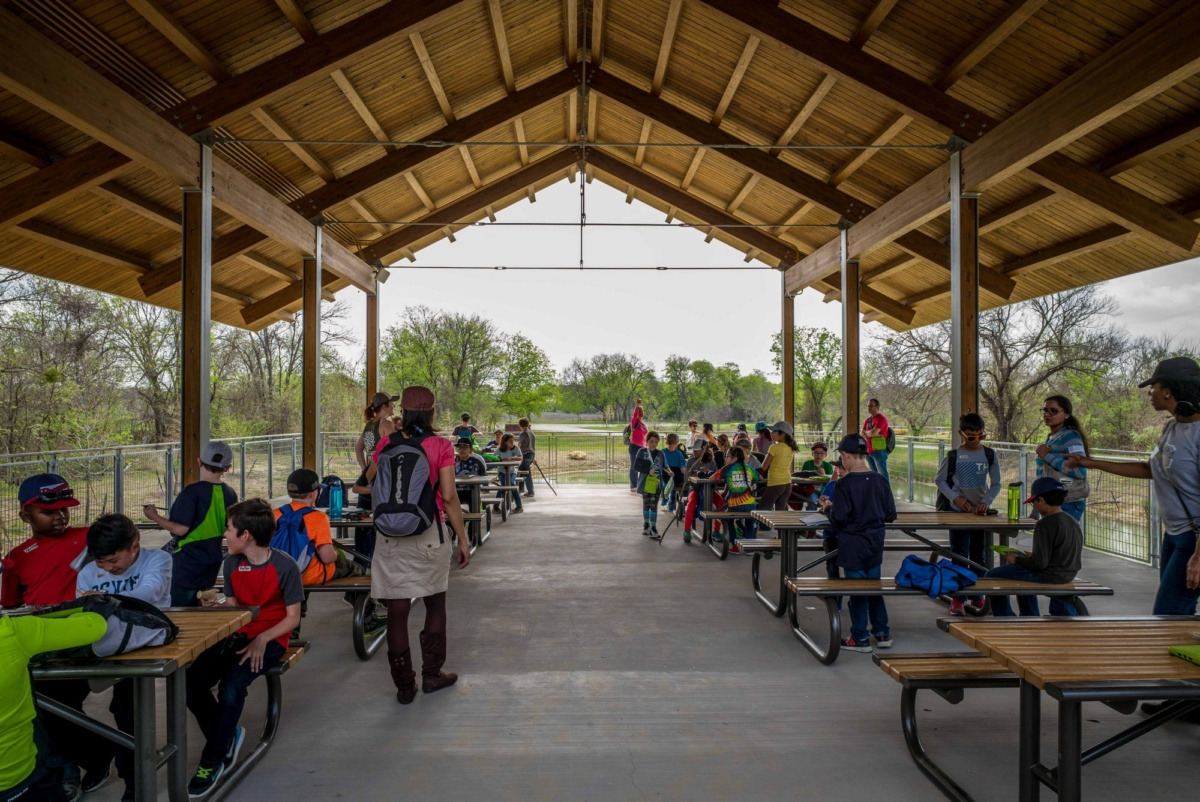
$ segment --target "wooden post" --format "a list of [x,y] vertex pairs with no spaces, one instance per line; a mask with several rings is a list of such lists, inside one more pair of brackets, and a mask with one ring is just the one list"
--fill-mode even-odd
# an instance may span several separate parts
[[795,415],[795,400],[794,389],[795,385],[794,364],[794,299],[786,290],[786,264],[781,271],[782,298],[781,321],[781,368],[783,419],[794,427]]
[[379,296],[381,287],[380,282],[376,279],[374,293],[366,297],[366,354],[365,383],[366,403],[370,403],[371,399],[378,390],[379,318],[378,313]]
[[950,154],[950,204],[951,314],[951,378],[952,382],[951,413],[952,443],[956,448],[962,439],[958,433],[958,420],[963,413],[978,412],[978,318],[979,270],[978,193],[962,193],[961,149]]
[[210,380],[212,202],[212,147],[206,140],[200,143],[199,186],[185,188],[183,196],[182,293],[181,410],[180,423],[182,485],[187,485],[199,480],[198,460],[210,436]]
[[320,443],[320,320],[322,296],[321,289],[321,269],[322,229],[319,224],[316,228],[315,257],[303,259],[302,293],[303,341],[302,374],[302,466],[321,474],[322,466]]
[[847,236],[848,226],[843,226],[840,233],[841,249],[842,339],[843,359],[843,380],[842,385],[843,433],[857,433],[861,427],[860,412],[860,370],[859,261],[847,259]]

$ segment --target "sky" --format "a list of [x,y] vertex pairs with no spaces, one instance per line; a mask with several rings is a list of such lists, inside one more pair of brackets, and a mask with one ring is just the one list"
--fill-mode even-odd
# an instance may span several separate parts
[[[740,270],[538,271],[489,269],[498,266],[577,266],[579,262],[579,183],[563,181],[538,193],[534,204],[524,200],[496,213],[499,222],[566,222],[576,226],[479,226],[456,232],[456,243],[443,240],[418,252],[416,264],[402,259],[383,286],[380,301],[381,329],[401,324],[406,307],[420,305],[490,318],[501,331],[524,334],[542,348],[558,370],[575,358],[615,352],[633,352],[653,362],[660,372],[667,356],[681,354],[719,364],[734,362],[746,372],[756,369],[776,378],[769,347],[780,326],[780,274],[756,261],[746,264],[742,253],[716,240],[706,244],[703,231],[680,227],[591,227],[584,231],[584,266],[691,266]],[[1156,337],[1167,331],[1177,340],[1200,339],[1200,325],[1194,310],[1200,307],[1200,260],[1192,260],[1104,283],[1100,286],[1116,299],[1121,312],[1115,321],[1136,335]],[[664,214],[638,201],[626,204],[624,194],[595,180],[585,188],[588,223],[664,223]],[[821,294],[810,288],[795,299],[795,324],[840,330],[840,303],[823,303]],[[350,303],[349,327],[360,343],[365,342],[365,295],[355,289],[338,293]],[[708,310],[705,319],[719,321],[720,337],[706,323],[703,336],[688,334],[700,309]],[[420,270],[430,266],[485,266],[487,270]],[[863,332],[884,335],[891,330],[870,323]],[[360,348],[346,353],[353,361],[361,360]]]

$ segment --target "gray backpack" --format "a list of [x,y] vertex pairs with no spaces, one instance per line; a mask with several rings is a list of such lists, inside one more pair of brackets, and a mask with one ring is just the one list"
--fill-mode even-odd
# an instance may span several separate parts
[[441,540],[441,520],[436,501],[436,476],[432,476],[430,463],[421,444],[425,436],[407,439],[397,434],[390,437],[378,458],[377,471],[372,486],[371,498],[374,503],[373,515],[375,530],[386,537],[405,537],[422,533],[436,522]]

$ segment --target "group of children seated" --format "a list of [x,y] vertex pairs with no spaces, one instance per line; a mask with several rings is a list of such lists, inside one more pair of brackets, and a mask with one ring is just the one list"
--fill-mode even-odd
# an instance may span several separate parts
[[[280,660],[300,622],[305,587],[365,572],[334,547],[328,516],[314,506],[323,487],[315,471],[300,469],[288,476],[290,504],[276,511],[261,498],[240,501],[223,479],[232,462],[232,448],[216,440],[207,444],[200,457],[200,480],[184,488],[165,517],[151,504],[143,512],[172,537],[162,549],[143,548],[138,527],[124,514],[104,514],[87,527],[69,526],[69,509],[79,504],[65,478],[49,473],[28,477],[19,488],[20,518],[29,526],[30,537],[6,555],[0,580],[0,606],[6,608],[51,607],[91,593],[118,594],[160,607],[257,607],[255,620],[204,651],[187,670],[186,701],[206,739],[198,767],[188,786],[189,798],[203,798],[236,762],[246,734],[238,723],[251,682]],[[125,786],[122,801],[135,799],[133,756],[131,751],[59,716],[35,712],[34,690],[79,712],[90,690],[87,680],[45,680],[30,685],[27,663],[40,653],[95,643],[106,634],[105,618],[89,612],[63,616],[0,617],[0,760],[0,799],[7,801],[75,800],[107,783],[113,763]],[[119,730],[133,731],[132,680],[115,684],[109,709]]]
[[[732,519],[728,538],[753,539],[757,527],[750,511],[757,509],[818,509],[827,515],[831,527],[823,532],[825,553],[837,551],[836,561],[826,563],[829,578],[880,579],[886,524],[896,520],[896,506],[888,479],[871,469],[866,439],[857,433],[844,436],[838,445],[839,461],[827,462],[828,450],[823,441],[812,444],[812,458],[793,476],[791,453],[796,450],[790,425],[782,421],[768,428],[761,420],[755,427],[758,435],[769,434],[771,445],[761,452],[762,441],[751,442],[745,425],[740,425],[732,441],[690,421],[692,458],[686,460],[677,435],[668,433],[661,451],[659,433],[650,430],[633,466],[640,476],[636,490],[642,494],[643,534],[658,540],[657,511],[661,504],[673,512],[683,495],[687,496],[683,540],[690,543],[700,489],[689,484],[692,477],[711,477],[717,480],[713,508],[747,513],[746,519]],[[1031,552],[1006,551],[1003,564],[986,571],[986,576],[1046,583],[1065,583],[1074,579],[1081,566],[1083,533],[1076,519],[1061,510],[1067,492],[1056,478],[1038,477],[1026,502],[1033,505],[1038,518]],[[995,514],[990,508],[1000,492],[1000,471],[995,452],[982,444],[986,425],[980,415],[970,412],[959,419],[960,446],[942,458],[937,476],[939,510],[975,515]],[[849,598],[850,635],[841,642],[842,649],[866,653],[893,645],[884,598],[855,596]],[[986,532],[977,529],[951,530],[951,552],[963,563],[985,564]],[[955,599],[950,606],[951,615],[964,615],[968,604],[981,612],[987,600],[980,596],[966,601]],[[1036,596],[1017,597],[1021,615],[1040,615]],[[1008,596],[992,596],[992,612],[998,616],[1013,615]],[[1077,609],[1068,601],[1050,600],[1051,615],[1077,615]],[[713,521],[713,539],[721,540],[720,522]],[[743,549],[734,541],[729,552],[740,553]],[[771,467],[783,468],[773,479]]]

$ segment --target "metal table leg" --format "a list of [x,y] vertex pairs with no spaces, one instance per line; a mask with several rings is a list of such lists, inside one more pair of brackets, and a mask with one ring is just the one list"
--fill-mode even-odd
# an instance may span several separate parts
[[1035,767],[1040,763],[1040,690],[1023,679],[1020,686],[1019,796],[1020,802],[1038,802],[1040,795],[1040,782],[1035,773]]
[[[135,797],[138,802],[150,802],[157,799],[157,760],[155,694],[154,679],[149,677],[132,677],[134,704],[134,729]],[[172,802],[187,799],[185,783],[182,796],[171,795]]]
[[187,747],[186,668],[181,667],[166,677],[166,693],[167,759],[167,782],[169,798],[174,802],[182,802],[187,799],[187,784],[189,780],[187,768]]
[[1062,802],[1078,802],[1081,798],[1081,722],[1081,702],[1060,700],[1058,719],[1058,799]]

